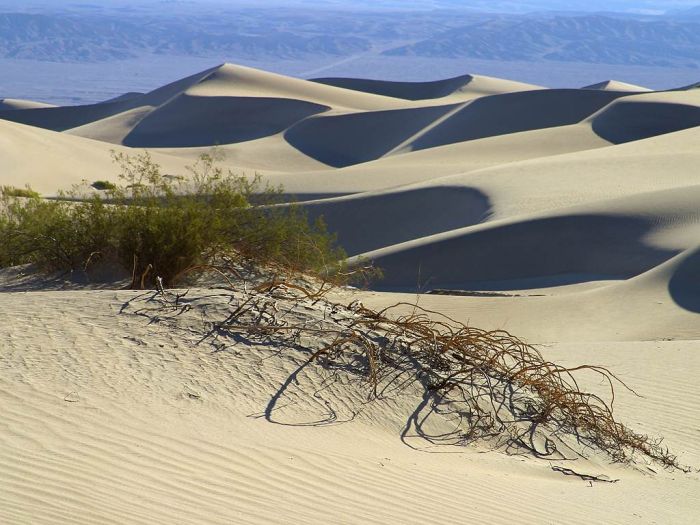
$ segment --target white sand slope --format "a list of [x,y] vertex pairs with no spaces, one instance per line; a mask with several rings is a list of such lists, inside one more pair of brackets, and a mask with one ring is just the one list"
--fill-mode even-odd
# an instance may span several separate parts
[[[107,180],[116,181],[120,170],[112,161],[111,151],[131,152],[125,148],[114,145],[7,121],[0,120],[0,185],[6,185],[22,187],[28,184],[39,193],[54,194],[59,190],[69,188],[84,181]],[[186,162],[182,159],[155,152],[152,157],[163,167],[165,172],[182,172]]]
[[[343,303],[359,297],[367,306],[384,307],[404,300],[485,329],[505,329],[541,347],[547,357],[565,364],[593,363],[607,366],[644,397],[620,391],[614,405],[621,420],[652,436],[662,435],[684,463],[700,468],[698,373],[700,351],[700,89],[657,92],[615,81],[569,90],[544,88],[471,75],[435,82],[405,83],[358,79],[300,80],[225,63],[145,94],[134,93],[89,106],[47,107],[7,100],[0,105],[0,185],[26,185],[48,195],[80,182],[117,177],[110,150],[135,154],[148,149],[167,174],[186,174],[185,166],[218,143],[226,168],[263,179],[302,199],[310,217],[322,216],[350,256],[375,262],[386,275],[367,292],[336,292]],[[621,480],[615,484],[592,484],[552,472],[549,464],[530,457],[510,457],[481,445],[433,447],[415,436],[400,440],[421,397],[418,391],[365,406],[365,385],[352,382],[323,385],[323,372],[309,369],[289,390],[282,406],[265,418],[265,408],[299,363],[293,348],[280,352],[238,341],[222,353],[198,341],[204,319],[222,305],[182,316],[182,331],[119,310],[136,292],[108,290],[50,290],[42,284],[30,288],[7,269],[0,273],[0,523],[494,523],[696,523],[700,510],[699,475],[615,466],[598,453],[562,466]],[[450,428],[447,416],[431,419],[434,433]],[[192,290],[203,301],[219,301],[211,290]],[[597,392],[606,387],[593,379],[588,387]]]
[[[206,345],[192,345],[197,333],[172,331],[143,317],[117,313],[134,292],[63,292],[2,293],[0,315],[3,326],[0,389],[4,415],[0,433],[0,520],[10,523],[173,523],[317,523],[458,522],[468,518],[496,523],[627,523],[637,515],[642,522],[692,523],[699,506],[697,474],[646,473],[608,465],[595,459],[562,464],[586,472],[622,480],[613,485],[589,483],[552,472],[547,462],[506,456],[472,447],[465,451],[453,446],[409,448],[398,437],[418,398],[408,395],[396,401],[372,404],[351,422],[323,424],[331,405],[341,420],[363,403],[363,384],[338,385],[314,396],[309,394],[324,380],[319,369],[310,369],[285,399],[287,405],[264,419],[266,404],[295,367],[295,361],[258,347],[255,351],[235,346],[224,352],[214,352]],[[642,399],[620,392],[617,402],[619,417],[632,421],[641,431],[661,432],[686,463],[700,460],[695,427],[699,405],[692,370],[699,366],[697,342],[560,344],[547,347],[547,354],[566,363],[594,362],[613,367],[645,395]],[[649,378],[650,367],[661,372]],[[193,297],[209,294],[195,290]]]
[[29,109],[44,108],[55,107],[54,105],[45,103],[27,100],[7,98],[2,98],[4,99],[0,99],[0,111],[15,110]]
[[619,81],[615,80],[607,80],[594,84],[585,86],[581,89],[603,90],[612,91],[646,92],[652,91],[651,89],[644,87]]

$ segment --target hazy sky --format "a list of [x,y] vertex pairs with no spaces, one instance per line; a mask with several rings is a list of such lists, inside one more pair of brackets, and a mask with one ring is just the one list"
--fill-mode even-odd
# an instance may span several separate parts
[[214,4],[233,6],[238,5],[249,5],[259,7],[284,5],[293,6],[304,6],[312,8],[359,8],[400,8],[404,9],[461,8],[522,12],[528,10],[612,10],[635,11],[653,10],[664,11],[676,8],[700,5],[700,0],[99,0],[0,0],[0,6],[4,8],[26,8],[43,6],[62,7],[81,5],[93,5],[104,6],[128,5],[189,4],[193,5]]

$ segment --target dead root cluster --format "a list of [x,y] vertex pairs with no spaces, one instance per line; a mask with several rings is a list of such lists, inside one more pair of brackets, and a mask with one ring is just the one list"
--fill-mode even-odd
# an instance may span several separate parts
[[[423,409],[448,415],[456,430],[448,435],[422,436],[435,441],[466,444],[484,439],[511,453],[529,453],[541,458],[568,459],[594,451],[605,453],[615,462],[632,462],[642,457],[670,468],[685,469],[660,441],[632,430],[617,420],[613,413],[616,386],[632,390],[607,368],[588,365],[567,367],[548,361],[537,349],[504,331],[488,331],[465,325],[438,312],[426,310],[415,304],[399,303],[382,310],[373,310],[356,301],[345,305],[328,298],[328,287],[313,288],[309,282],[274,279],[256,284],[228,281],[226,288],[231,292],[231,305],[225,319],[216,322],[211,333],[217,336],[239,336],[280,347],[291,346],[306,351],[305,365],[320,364],[335,374],[342,373],[365,377],[370,399],[384,398],[410,386],[419,385],[424,394]],[[582,374],[594,374],[604,381],[606,393],[601,395],[585,391],[579,386]],[[180,309],[184,304],[180,297],[161,289],[156,294],[161,308]],[[292,310],[298,312],[300,307],[320,314],[303,317],[291,315]],[[414,424],[419,433],[421,416],[416,415]]]

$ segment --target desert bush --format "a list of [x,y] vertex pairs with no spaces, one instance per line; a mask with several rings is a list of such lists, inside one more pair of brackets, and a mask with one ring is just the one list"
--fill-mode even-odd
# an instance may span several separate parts
[[97,180],[92,183],[91,186],[92,187],[97,190],[114,190],[117,188],[115,184],[111,182],[103,180]]
[[1,186],[0,193],[2,196],[13,197],[28,198],[39,197],[39,193],[33,190],[28,186],[24,188],[19,188],[12,186]]
[[150,286],[158,276],[167,284],[172,284],[191,269],[231,260],[270,265],[282,271],[328,273],[340,267],[345,255],[320,220],[310,224],[302,209],[292,204],[280,205],[281,188],[262,187],[259,177],[252,180],[221,170],[214,154],[202,155],[185,178],[164,176],[147,152],[133,157],[122,153],[113,155],[121,170],[118,183],[97,195],[87,195],[78,188],[61,193],[57,199],[45,200],[34,194],[23,195],[28,199],[19,199],[13,192],[3,192],[0,217],[0,264],[4,266],[33,263],[46,270],[89,273],[92,267],[108,265],[131,275],[131,287]]

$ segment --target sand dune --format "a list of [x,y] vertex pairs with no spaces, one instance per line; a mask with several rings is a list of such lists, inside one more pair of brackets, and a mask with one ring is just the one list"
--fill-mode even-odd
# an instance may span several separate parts
[[[109,144],[6,121],[0,120],[0,147],[2,151],[0,158],[0,185],[8,185],[22,187],[28,184],[35,190],[47,194],[54,194],[59,190],[64,190],[84,181],[91,183],[97,180],[116,180],[119,171],[112,161],[111,150],[130,152],[126,149]],[[181,159],[154,152],[153,158],[162,165],[166,172],[182,172],[186,163]]]
[[0,99],[0,111],[19,110],[40,108],[44,108],[55,107],[55,106],[46,103],[38,102],[27,100],[13,99],[9,98]]
[[[136,95],[91,107],[73,108],[73,113],[88,117],[89,121],[72,121],[62,126],[60,130],[72,128],[71,133],[86,137],[137,147],[192,147],[234,143],[270,136],[283,131],[309,116],[332,109],[336,111],[358,111],[404,106],[407,102],[396,99],[351,91],[229,64],[225,64],[141,96]],[[35,119],[26,123],[39,125]]]
[[285,137],[290,144],[306,154],[331,166],[340,167],[373,160],[395,151],[427,149],[460,142],[538,129],[576,124],[623,94],[580,90],[537,90],[480,98],[464,104],[329,116],[321,116],[303,121],[286,132]]
[[403,82],[345,78],[323,78],[313,79],[314,82],[352,90],[414,101],[432,99],[447,98],[465,100],[482,96],[538,89],[544,89],[539,86],[482,76],[470,75],[465,75],[445,80],[422,82]]
[[224,64],[207,75],[205,79],[187,90],[187,94],[193,96],[287,98],[333,107],[337,109],[360,110],[376,110],[391,107],[402,107],[406,105],[406,101],[368,93],[363,93],[284,76],[238,65]]
[[303,101],[277,98],[201,97],[182,95],[152,111],[138,122],[123,140],[123,144],[132,147],[185,147],[208,146],[248,141],[273,135],[283,131],[298,122],[310,116],[327,111],[329,107]]
[[[217,143],[227,169],[283,185],[287,194],[300,197],[310,217],[322,216],[353,260],[374,261],[386,276],[366,291],[338,289],[331,296],[344,304],[356,300],[379,309],[403,301],[408,314],[415,303],[476,327],[507,330],[538,346],[547,358],[572,367],[586,362],[606,366],[644,397],[619,389],[614,406],[621,420],[652,436],[662,435],[683,464],[699,467],[697,371],[700,359],[700,91],[688,87],[662,93],[612,80],[578,89],[553,89],[471,75],[423,84],[356,79],[300,80],[225,63],[145,94],[133,93],[88,106],[48,107],[10,99],[0,101],[0,185],[30,186],[48,196],[73,185],[117,178],[110,150],[135,154],[148,149],[167,174],[186,175],[186,166]],[[413,427],[424,392],[414,389],[367,404],[367,384],[349,379],[332,383],[321,366],[289,379],[307,357],[296,348],[278,349],[233,339],[224,351],[201,338],[207,322],[226,310],[230,297],[216,290],[193,288],[188,296],[197,307],[179,317],[177,327],[123,309],[139,292],[111,289],[87,289],[75,283],[24,275],[21,269],[0,269],[0,406],[0,523],[447,523],[469,521],[494,523],[695,523],[700,512],[699,474],[667,472],[650,465],[623,466],[593,452],[563,466],[620,480],[614,484],[592,483],[551,471],[550,463],[528,456],[508,456],[481,443],[462,446],[432,444]],[[454,429],[449,414],[434,413],[425,424],[436,436]],[[607,385],[585,377],[583,386],[605,395]],[[285,384],[285,403],[268,408]]]
[[591,117],[590,121],[595,132],[606,140],[617,144],[639,140],[663,134],[699,126],[700,122],[700,93],[694,92],[673,91],[669,92],[637,95],[618,100]]
[[122,101],[144,96],[146,93],[138,92],[127,92],[112,98],[102,101],[102,103],[109,103]]
[[[587,285],[563,286],[552,288],[504,291],[492,297],[474,296],[422,295],[419,303],[425,308],[443,312],[456,319],[490,329],[504,329],[541,342],[628,341],[632,350],[639,341],[675,340],[696,342],[700,336],[700,326],[697,321],[700,310],[700,290],[697,285],[699,245],[695,244],[659,265],[630,279],[622,280],[590,281]],[[396,293],[367,293],[362,298],[365,303],[377,307],[385,307],[398,301],[411,300],[411,295]],[[623,359],[619,366],[630,367],[630,363]]]
[[648,271],[676,255],[700,234],[700,216],[694,203],[700,194],[700,185],[657,193],[639,195],[566,210],[487,223],[419,239],[364,255],[385,269],[387,275],[381,286],[409,289],[417,287],[467,289],[503,289],[540,288],[579,282],[613,279],[627,279]]
[[[440,232],[457,229],[479,223],[490,213],[490,204],[487,196],[470,188],[432,185],[423,187],[405,187],[392,191],[362,193],[358,195],[304,202],[304,207],[312,217],[322,216],[330,231],[337,232],[339,241],[350,256]],[[367,235],[367,231],[372,231],[372,235]]]
[[615,80],[607,80],[605,81],[585,86],[581,89],[605,90],[612,91],[646,92],[653,91],[648,88]]
[[113,116],[125,111],[140,107],[156,107],[211,74],[213,70],[208,70],[164,86],[142,96],[138,96],[120,100],[80,106],[66,106],[46,108],[33,108],[9,113],[0,111],[0,119],[9,120],[20,123],[57,131],[63,131]]

